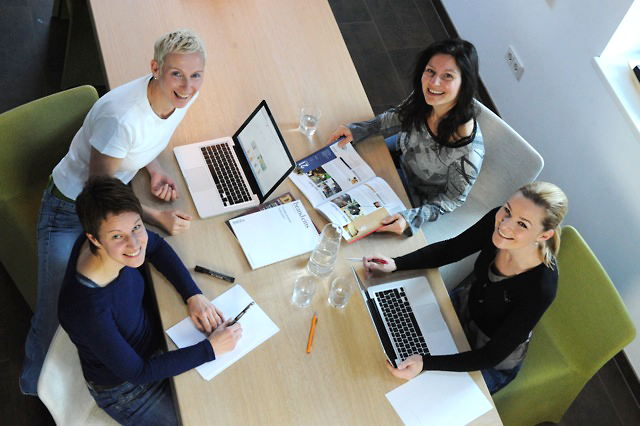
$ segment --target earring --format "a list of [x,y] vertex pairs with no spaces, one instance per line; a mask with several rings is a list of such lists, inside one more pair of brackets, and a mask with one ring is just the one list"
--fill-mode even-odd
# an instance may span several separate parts
[[539,244],[537,241],[533,244],[536,246],[540,245]]

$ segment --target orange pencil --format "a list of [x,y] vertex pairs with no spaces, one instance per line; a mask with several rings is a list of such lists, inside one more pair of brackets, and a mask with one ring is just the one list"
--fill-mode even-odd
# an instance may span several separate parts
[[314,313],[312,320],[311,328],[308,341],[306,353],[308,354],[311,352],[311,348],[315,331],[315,329],[317,321],[317,313]]

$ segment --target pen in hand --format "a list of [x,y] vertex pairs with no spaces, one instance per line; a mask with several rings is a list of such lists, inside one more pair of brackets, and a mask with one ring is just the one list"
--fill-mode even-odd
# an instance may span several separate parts
[[[388,262],[386,260],[377,258],[374,258],[369,261],[379,264],[388,264]],[[362,261],[362,258],[347,258],[347,260],[351,261],[355,261],[359,262]]]
[[249,308],[255,304],[255,301],[253,301],[247,305],[228,325],[228,326],[232,326],[233,325],[240,320],[243,315],[247,312]]

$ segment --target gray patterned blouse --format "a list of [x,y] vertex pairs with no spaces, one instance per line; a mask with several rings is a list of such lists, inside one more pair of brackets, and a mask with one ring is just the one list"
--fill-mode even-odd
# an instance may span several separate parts
[[354,145],[371,136],[382,134],[385,138],[399,133],[396,149],[399,149],[401,167],[406,177],[409,188],[409,195],[414,206],[422,206],[401,212],[410,225],[405,234],[412,235],[427,221],[435,221],[441,215],[452,211],[463,204],[478,175],[484,156],[484,146],[481,132],[476,120],[474,124],[474,131],[465,144],[455,148],[443,147],[436,142],[425,124],[420,132],[412,131],[408,133],[402,131],[397,109],[393,108],[368,121],[348,124],[354,139]]

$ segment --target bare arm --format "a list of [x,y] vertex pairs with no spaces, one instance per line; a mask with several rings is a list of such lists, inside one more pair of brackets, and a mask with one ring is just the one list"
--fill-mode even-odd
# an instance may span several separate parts
[[176,200],[179,196],[175,182],[167,175],[157,159],[155,159],[146,166],[147,171],[149,172],[151,184],[151,193],[162,200],[169,202]]
[[[159,210],[143,205],[143,220],[147,223],[159,227],[171,235],[175,235],[187,230],[190,226],[191,216],[179,210]],[[116,171],[119,169],[123,159],[108,156],[101,153],[92,146],[89,165],[89,176],[104,175],[115,176]]]
[[101,153],[92,146],[91,149],[89,165],[89,176],[107,175],[113,177],[119,168],[124,158],[116,158]]

